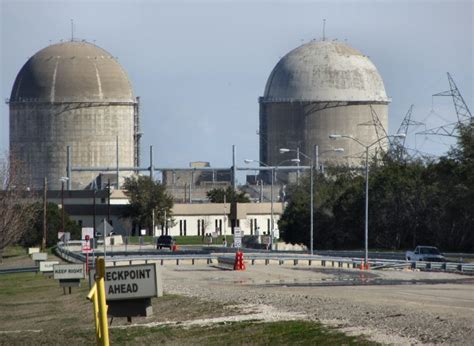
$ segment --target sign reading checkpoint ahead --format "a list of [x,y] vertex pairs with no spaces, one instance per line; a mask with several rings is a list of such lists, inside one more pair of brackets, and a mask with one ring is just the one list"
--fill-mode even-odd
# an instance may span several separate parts
[[114,267],[106,267],[105,282],[106,300],[119,300],[145,298],[156,297],[161,296],[163,291],[160,274],[157,264],[148,264],[146,265],[120,266]]

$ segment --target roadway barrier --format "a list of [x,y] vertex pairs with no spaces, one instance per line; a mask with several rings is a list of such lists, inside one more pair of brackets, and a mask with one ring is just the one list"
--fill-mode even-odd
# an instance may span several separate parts
[[[235,257],[218,253],[201,254],[173,253],[168,254],[144,252],[142,254],[124,255],[122,251],[120,255],[116,254],[111,254],[107,256],[106,261],[107,266],[157,263],[162,266],[167,265],[204,265],[231,266],[235,266]],[[252,266],[256,265],[303,266],[313,266],[337,268],[359,269],[362,267],[366,269],[363,258],[357,258],[339,257],[298,254],[293,254],[273,252],[266,252],[264,253],[246,253],[246,259]],[[474,263],[429,262],[412,262],[401,260],[377,259],[370,259],[367,264],[371,270],[413,268],[411,269],[453,272],[470,274],[474,274]],[[86,256],[81,253],[68,250],[63,244],[58,244],[56,253],[65,260],[78,263],[86,261]]]
[[222,269],[233,270],[234,270],[235,260],[235,258],[230,256],[221,256],[217,257],[217,264],[216,266]]

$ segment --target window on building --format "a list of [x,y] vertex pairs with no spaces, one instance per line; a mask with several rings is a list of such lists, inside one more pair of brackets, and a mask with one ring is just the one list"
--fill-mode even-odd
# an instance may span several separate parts
[[267,234],[270,234],[270,219],[267,219]]
[[220,233],[218,234],[222,235],[223,229],[222,225],[223,225],[222,219],[219,219],[219,231]]
[[78,220],[78,224],[80,228],[81,227],[82,229],[83,225],[83,221],[82,220]]
[[183,234],[183,220],[180,220],[179,225],[180,232],[180,236],[184,235]]
[[101,198],[101,203],[106,203],[106,198]]
[[199,218],[197,221],[197,235],[200,236],[201,234],[201,221]]
[[182,235],[186,236],[187,235],[186,232],[187,234],[186,220],[183,220],[183,232],[184,234]]

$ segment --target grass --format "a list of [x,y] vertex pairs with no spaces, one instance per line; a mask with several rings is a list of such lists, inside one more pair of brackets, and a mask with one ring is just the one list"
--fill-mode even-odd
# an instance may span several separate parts
[[189,328],[162,326],[150,328],[143,328],[111,329],[111,343],[119,345],[144,344],[169,344],[192,345],[313,345],[321,344],[328,345],[376,345],[358,337],[349,337],[332,329],[325,328],[318,323],[303,321],[281,321],[272,323],[252,322],[236,322],[219,324],[214,326],[202,326]]

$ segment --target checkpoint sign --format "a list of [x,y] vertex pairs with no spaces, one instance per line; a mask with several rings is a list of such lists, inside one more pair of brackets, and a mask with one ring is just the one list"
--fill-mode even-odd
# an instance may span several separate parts
[[105,288],[107,300],[120,300],[144,298],[157,297],[162,295],[162,288],[161,279],[157,264],[148,264],[146,265],[120,266],[106,268],[105,279]]

